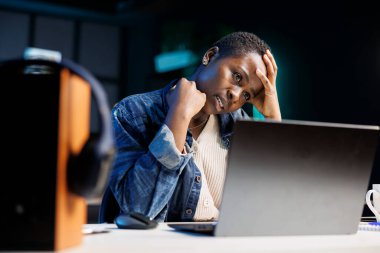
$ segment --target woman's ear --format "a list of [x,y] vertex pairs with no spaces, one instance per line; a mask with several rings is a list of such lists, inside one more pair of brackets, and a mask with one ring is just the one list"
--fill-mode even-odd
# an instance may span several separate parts
[[214,58],[216,58],[217,55],[219,51],[219,48],[216,46],[213,47],[207,50],[202,59],[202,64],[206,66],[207,65],[208,65],[210,61]]

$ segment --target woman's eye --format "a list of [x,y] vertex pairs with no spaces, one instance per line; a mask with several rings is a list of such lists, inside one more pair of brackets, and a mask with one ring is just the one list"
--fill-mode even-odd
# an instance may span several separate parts
[[246,92],[245,93],[244,91],[243,96],[245,100],[245,101],[249,101],[250,99],[250,94]]
[[240,73],[234,72],[233,75],[234,80],[239,83],[242,79],[242,77]]

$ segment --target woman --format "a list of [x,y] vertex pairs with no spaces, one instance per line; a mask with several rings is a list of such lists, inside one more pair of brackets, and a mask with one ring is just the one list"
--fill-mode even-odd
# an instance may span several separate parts
[[220,39],[203,55],[202,62],[189,79],[183,78],[171,82],[165,88],[147,93],[129,96],[120,101],[112,110],[114,131],[118,152],[110,182],[110,187],[123,212],[138,212],[158,221],[187,221],[214,220],[218,218],[222,191],[226,169],[226,161],[234,120],[249,117],[241,108],[246,103],[251,103],[267,118],[281,120],[281,116],[275,83],[277,72],[277,67],[268,45],[254,34],[246,32],[236,32],[227,35]]

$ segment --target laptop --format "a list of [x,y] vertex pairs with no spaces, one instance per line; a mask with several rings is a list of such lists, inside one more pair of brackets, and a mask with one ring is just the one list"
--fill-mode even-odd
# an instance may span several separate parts
[[356,233],[365,203],[365,197],[371,173],[379,135],[379,126],[373,126],[284,120],[280,122],[270,121],[238,120],[235,125],[231,145],[228,156],[228,166],[219,219],[215,222],[167,222],[169,226],[176,229],[209,234],[217,236],[265,236],[349,234]]

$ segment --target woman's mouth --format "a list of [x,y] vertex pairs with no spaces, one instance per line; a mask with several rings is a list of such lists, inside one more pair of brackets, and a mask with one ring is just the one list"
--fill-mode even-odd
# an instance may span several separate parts
[[224,106],[222,100],[219,96],[216,95],[215,98],[216,96],[216,101],[217,101],[220,108],[223,109],[224,109]]

